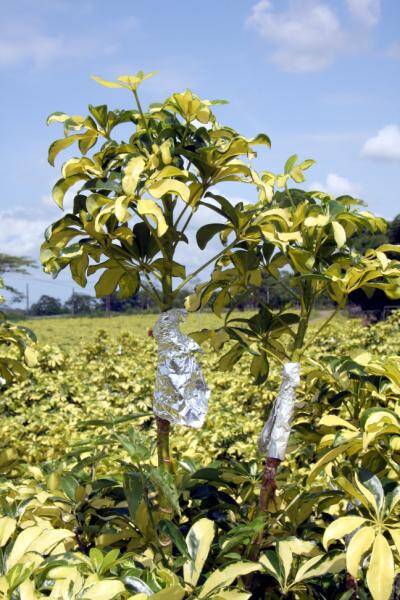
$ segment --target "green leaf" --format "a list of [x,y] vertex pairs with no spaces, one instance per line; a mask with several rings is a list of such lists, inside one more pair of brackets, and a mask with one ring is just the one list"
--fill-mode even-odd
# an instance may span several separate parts
[[58,154],[61,150],[65,149],[71,145],[80,138],[78,134],[72,134],[74,135],[57,140],[50,145],[48,153],[48,162],[54,167],[54,161]]
[[52,123],[57,122],[63,123],[64,122],[71,117],[65,113],[61,112],[52,112],[48,117],[46,122],[47,124],[48,125]]
[[287,160],[284,167],[284,172],[285,174],[289,174],[293,168],[298,158],[297,154],[293,154],[295,155],[290,156]]
[[225,230],[227,226],[224,224],[215,223],[211,224],[208,224],[201,227],[197,230],[196,237],[197,243],[200,249],[204,250],[208,243],[216,234],[221,232]]
[[130,471],[125,471],[123,478],[123,486],[125,495],[128,505],[130,515],[132,520],[135,521],[136,512],[144,496],[144,483],[142,474],[138,472]]
[[242,344],[237,343],[224,355],[221,358],[218,364],[219,370],[226,371],[231,369],[241,357],[244,351]]
[[66,193],[69,189],[79,181],[90,179],[82,174],[77,175],[73,175],[69,177],[59,179],[54,186],[52,192],[53,199],[60,208],[63,208],[63,200]]
[[109,295],[113,293],[117,286],[124,272],[124,271],[121,267],[114,268],[108,269],[101,275],[99,279],[95,285],[96,297],[101,297]]
[[176,547],[179,551],[181,555],[190,560],[191,558],[186,542],[181,532],[177,526],[173,522],[166,520],[161,520],[159,523],[159,527],[160,531],[166,534],[174,543]]
[[128,299],[133,297],[137,292],[139,288],[140,284],[140,280],[139,273],[133,270],[128,271],[130,272],[125,272],[122,276],[118,283],[119,289],[118,297],[122,299]]
[[254,356],[252,360],[250,368],[250,372],[254,378],[254,385],[260,385],[265,382],[268,377],[269,369],[269,365],[267,357],[265,353]]

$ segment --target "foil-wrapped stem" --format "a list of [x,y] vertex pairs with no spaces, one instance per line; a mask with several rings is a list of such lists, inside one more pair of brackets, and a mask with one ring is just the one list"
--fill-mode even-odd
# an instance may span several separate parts
[[281,385],[268,419],[263,429],[259,439],[259,450],[269,458],[284,460],[287,446],[290,435],[296,397],[296,388],[300,383],[300,363],[296,362],[289,362],[283,365]]
[[176,425],[184,425],[195,428],[200,428],[205,420],[210,392],[207,387],[200,365],[196,359],[195,353],[201,350],[200,346],[191,338],[180,331],[179,324],[185,320],[187,313],[184,309],[171,309],[161,314],[153,329],[153,337],[157,340],[158,350],[158,360],[154,393],[153,411],[157,418]]

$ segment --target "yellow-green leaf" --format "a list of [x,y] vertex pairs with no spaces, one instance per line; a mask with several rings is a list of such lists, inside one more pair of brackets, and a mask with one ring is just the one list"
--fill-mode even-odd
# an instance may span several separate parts
[[106,80],[98,76],[92,76],[91,78],[102,86],[110,88],[123,88],[127,86],[125,86],[119,83]]
[[213,600],[247,600],[252,596],[250,595],[252,594],[243,592],[236,590],[226,590],[228,591],[223,591],[216,593],[218,594],[213,595]]
[[115,204],[115,214],[118,220],[123,223],[129,220],[131,216],[130,212],[128,210],[129,202],[129,198],[126,196],[121,196],[116,199]]
[[340,417],[334,415],[330,415],[326,414],[320,419],[319,424],[320,425],[331,427],[343,427],[349,429],[353,431],[357,431],[357,428]]
[[79,181],[83,179],[87,179],[89,178],[82,174],[78,174],[65,178],[60,178],[54,186],[52,190],[52,196],[57,205],[61,208],[63,207],[63,200],[66,193],[69,189]]
[[282,564],[284,573],[285,581],[288,579],[290,572],[293,560],[293,555],[290,547],[290,543],[286,541],[282,541],[276,545],[276,549]]
[[199,598],[204,598],[212,592],[218,589],[229,586],[237,577],[257,571],[261,569],[261,565],[257,563],[247,562],[238,562],[228,566],[223,569],[219,569],[210,575],[201,589],[199,594]]
[[100,581],[94,585],[87,591],[83,593],[83,598],[89,600],[110,600],[116,596],[125,592],[125,588],[122,582],[116,579],[108,579]]
[[192,560],[186,562],[183,567],[184,579],[185,583],[189,583],[194,587],[197,583],[203,567],[208,555],[215,533],[215,527],[214,522],[206,518],[202,518],[195,523],[190,529],[186,538],[186,543]]
[[32,526],[24,530],[20,533],[15,541],[11,552],[7,560],[7,568],[11,569],[28,550],[31,544],[40,536],[43,531],[41,527],[37,526]]
[[329,555],[322,555],[316,556],[310,559],[299,568],[294,581],[297,582],[316,577],[320,577],[328,573],[337,573],[341,571],[345,568],[345,556],[343,552],[339,554]]
[[333,232],[335,241],[339,249],[340,248],[346,243],[346,233],[344,227],[337,221],[333,221],[332,224]]
[[329,221],[329,217],[327,215],[319,214],[321,215],[307,217],[304,221],[304,225],[307,227],[322,227],[326,225]]
[[376,537],[373,547],[369,565],[366,577],[367,584],[372,596],[373,600],[387,600],[391,597],[395,573],[393,555],[389,545],[385,537],[380,532]]
[[0,547],[5,546],[10,538],[13,534],[16,528],[16,520],[10,517],[6,516],[1,518],[0,519]]
[[179,585],[175,585],[165,588],[150,597],[153,600],[182,600],[186,593],[184,588]]
[[59,139],[52,143],[49,148],[48,155],[48,162],[54,167],[54,162],[56,157],[60,151],[68,147],[74,143],[80,137],[76,134]]
[[400,557],[400,528],[392,528],[394,529],[389,529],[390,534],[394,542],[396,548],[399,555]]
[[360,562],[363,556],[371,547],[375,538],[375,532],[373,527],[363,527],[352,536],[346,554],[346,563],[347,571],[357,580],[359,573],[358,573]]
[[346,516],[337,519],[330,524],[327,528],[324,533],[323,540],[323,545],[326,550],[332,541],[340,539],[344,536],[349,534],[356,529],[365,523],[366,519],[360,516]]
[[182,182],[178,180],[169,178],[158,181],[151,184],[148,190],[154,198],[160,198],[168,193],[178,194],[185,202],[189,202],[190,192],[188,187]]
[[118,267],[105,270],[95,285],[96,295],[97,297],[101,297],[112,294],[117,286],[124,272],[125,271],[121,268]]
[[168,229],[168,226],[165,220],[164,214],[161,209],[154,200],[148,199],[139,199],[137,205],[137,210],[140,215],[149,216],[156,222],[157,226],[157,236],[162,237]]
[[28,345],[25,349],[24,354],[24,358],[27,365],[27,366],[32,367],[36,366],[38,363],[38,356],[36,351],[33,347],[29,346]]

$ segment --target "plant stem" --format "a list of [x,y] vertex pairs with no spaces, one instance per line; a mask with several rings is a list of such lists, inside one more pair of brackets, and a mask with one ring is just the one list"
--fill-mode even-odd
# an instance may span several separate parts
[[309,323],[311,311],[313,306],[313,297],[311,287],[305,282],[303,291],[303,295],[301,299],[301,306],[300,319],[299,324],[294,342],[292,356],[292,360],[298,360],[302,354],[301,350],[304,343],[305,335],[306,335]]
[[[268,506],[271,501],[275,503],[276,481],[276,472],[281,460],[276,458],[267,457],[265,461],[264,467],[262,475],[262,480],[259,499],[259,505],[258,514],[262,515],[268,512]],[[265,527],[259,533],[251,548],[249,557],[251,561],[256,561],[262,548],[264,541]]]
[[139,99],[139,97],[136,90],[133,90],[133,92],[136,102],[139,112],[142,118],[143,123],[147,133],[150,140],[152,139],[150,133],[147,122],[144,115]]
[[179,292],[187,283],[198,275],[201,271],[214,262],[230,249],[237,243],[238,239],[236,238],[232,243],[227,246],[222,250],[187,277],[175,290],[175,294]]
[[314,342],[318,337],[323,330],[327,327],[332,320],[338,313],[340,309],[339,304],[335,309],[330,315],[322,324],[314,335],[311,339],[303,348],[300,354],[304,354],[304,353]]
[[169,442],[169,436],[171,427],[169,421],[156,416],[157,436],[157,440],[158,462],[159,467],[165,468],[165,471],[172,472],[172,465],[170,457]]

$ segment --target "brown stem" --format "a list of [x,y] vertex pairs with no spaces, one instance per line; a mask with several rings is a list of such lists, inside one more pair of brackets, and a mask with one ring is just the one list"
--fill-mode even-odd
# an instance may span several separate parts
[[[277,486],[276,485],[276,475],[278,467],[282,460],[275,458],[267,457],[265,462],[262,476],[262,480],[259,499],[259,514],[263,514],[267,513],[270,502],[276,503],[275,496]],[[256,561],[262,548],[264,541],[264,535],[265,531],[264,527],[251,547],[249,559],[253,561]]]
[[259,508],[261,512],[267,512],[269,503],[271,501],[275,503],[276,481],[276,475],[277,469],[281,461],[280,459],[268,457],[265,462],[262,478],[262,483],[260,493],[259,504]]
[[347,572],[346,579],[346,590],[353,590],[353,592],[351,598],[352,600],[356,600],[357,598],[358,585],[356,580],[353,576],[348,573]]
[[159,467],[164,467],[167,472],[172,472],[172,465],[170,457],[169,445],[170,423],[166,420],[156,416],[157,434],[157,440],[158,462]]

